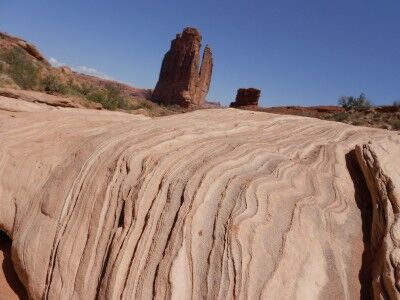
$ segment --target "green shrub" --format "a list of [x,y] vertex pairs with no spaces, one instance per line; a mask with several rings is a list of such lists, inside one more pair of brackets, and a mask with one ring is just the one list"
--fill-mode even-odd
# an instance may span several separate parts
[[48,75],[42,80],[41,85],[42,90],[48,93],[53,93],[66,94],[67,92],[67,87],[61,83],[57,77],[51,74],[52,75]]
[[364,124],[363,120],[357,119],[356,120],[352,120],[351,123],[352,125],[359,126],[363,124]]
[[349,116],[347,112],[342,112],[335,114],[333,117],[334,120],[338,122],[342,122],[346,120],[348,117]]
[[33,89],[37,86],[39,78],[39,68],[34,64],[32,62],[22,48],[15,47],[8,51],[2,51],[0,58],[9,64],[8,74],[14,81],[17,85],[24,89]]
[[141,109],[141,108],[145,109],[150,110],[152,109],[152,105],[149,102],[145,101],[140,101],[140,102],[130,105],[129,109],[133,110],[137,109]]
[[339,99],[338,102],[340,106],[341,106],[347,110],[352,110],[350,109],[359,110],[368,109],[372,107],[371,101],[367,99],[364,93],[363,93],[358,97],[348,96],[344,96]]
[[87,98],[88,100],[100,103],[106,102],[105,101],[106,96],[104,91],[98,90],[97,90],[90,92],[87,96]]
[[[124,99],[119,90],[113,84],[109,84],[103,89],[97,89],[89,91],[84,90],[82,93],[88,100],[96,102],[101,103],[103,107],[107,109],[114,110],[118,108],[121,109],[130,109],[128,102]],[[87,93],[86,95],[83,93]]]
[[391,121],[390,124],[391,125],[393,129],[398,130],[400,130],[400,119],[395,119]]
[[82,95],[85,96],[89,95],[91,91],[93,91],[94,88],[84,83],[83,84],[76,86],[77,91]]

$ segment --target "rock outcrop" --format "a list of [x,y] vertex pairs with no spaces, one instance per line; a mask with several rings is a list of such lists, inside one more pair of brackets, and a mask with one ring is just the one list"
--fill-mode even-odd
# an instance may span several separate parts
[[[7,88],[0,88],[0,96],[5,97],[23,100],[23,101],[35,103],[42,103],[50,106],[59,107],[82,108],[85,107],[80,104],[78,98],[69,97],[65,96],[56,96],[40,92],[34,91],[23,90],[19,90]],[[0,106],[2,107],[3,102]]]
[[372,143],[360,145],[356,147],[356,154],[362,170],[370,192],[372,201],[372,220],[370,249],[373,259],[371,263],[371,268],[373,299],[400,299],[400,161],[399,157],[400,153],[400,146],[398,142],[388,141],[384,143]]
[[26,41],[21,40],[16,43],[30,55],[40,61],[44,61],[45,59],[43,55],[38,51],[36,47],[26,42]]
[[[75,85],[88,86],[98,89],[105,88],[110,84],[114,87],[118,89],[123,96],[129,98],[138,98],[150,100],[151,96],[151,89],[136,88],[123,83],[97,77],[72,71],[69,67],[65,66],[57,67],[52,67],[50,64],[36,47],[24,40],[5,33],[0,32],[0,52],[6,52],[20,48],[24,50],[25,57],[36,66],[39,71],[39,78],[42,80],[48,76],[54,76],[64,84],[71,82]],[[0,72],[0,79],[5,87],[18,88],[18,84],[4,71],[8,69],[8,62],[2,60],[0,56],[0,68],[4,72]],[[1,78],[3,76],[7,76],[6,79]],[[5,81],[8,84],[4,84]]]
[[2,32],[0,32],[0,39],[4,42],[10,43],[10,45],[16,45],[21,48],[25,50],[28,54],[39,61],[45,61],[44,57],[35,46],[22,39],[12,36]]
[[261,94],[261,90],[254,88],[242,88],[238,89],[235,101],[230,104],[231,107],[239,107],[254,106],[258,106],[258,102]]
[[[18,109],[0,110],[0,229],[12,239],[12,257],[15,268],[31,299],[346,299],[372,296],[368,284],[368,268],[375,260],[373,282],[375,295],[397,296],[398,240],[398,193],[400,136],[393,132],[307,118],[229,109],[212,109],[153,119],[117,112],[50,107],[9,97],[9,103],[19,104]],[[347,158],[357,145],[367,145],[357,152],[373,177],[366,177],[376,200],[378,217],[372,239],[376,252],[368,258],[364,213],[360,206],[359,188],[367,184],[352,175]]]
[[165,55],[162,64],[158,82],[152,95],[153,101],[165,104],[176,104],[186,107],[192,105],[201,106],[204,104],[206,96],[209,90],[212,75],[213,61],[211,49],[207,46],[205,47],[202,62],[200,67],[200,56],[201,42],[202,38],[198,30],[194,28],[185,28],[181,34],[177,34],[175,39],[171,43],[170,49]]

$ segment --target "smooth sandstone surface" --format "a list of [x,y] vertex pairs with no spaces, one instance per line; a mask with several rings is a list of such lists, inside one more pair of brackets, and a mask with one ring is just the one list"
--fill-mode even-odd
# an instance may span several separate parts
[[[360,150],[375,146],[382,171],[392,182],[390,197],[380,197],[383,204],[398,198],[400,159],[400,136],[396,132],[352,126],[309,118],[227,109],[202,110],[184,114],[152,119],[142,116],[113,112],[53,107],[2,97],[0,103],[0,229],[12,239],[12,258],[17,272],[32,299],[257,299],[367,299],[371,294],[371,286],[382,286],[383,265],[398,266],[397,222],[396,211],[391,215],[390,253],[377,256],[370,253],[372,225],[381,224],[381,220],[372,216],[370,195],[375,199],[373,180],[361,174],[371,168],[363,166]],[[393,274],[384,283],[397,298],[397,275]],[[383,294],[374,287],[374,295],[379,298]],[[370,268],[377,259],[379,268]]]

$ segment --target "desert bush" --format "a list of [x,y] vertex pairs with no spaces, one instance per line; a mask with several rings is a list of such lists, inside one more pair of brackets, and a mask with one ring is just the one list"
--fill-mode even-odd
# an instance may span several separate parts
[[145,109],[150,110],[152,109],[152,105],[149,102],[145,101],[140,101],[140,102],[133,104],[129,105],[129,109],[133,110],[142,108]]
[[371,101],[367,99],[364,93],[361,93],[359,97],[347,96],[342,96],[338,101],[339,105],[346,109],[347,110],[352,110],[350,109],[359,110],[368,109],[372,107],[372,105]]
[[390,121],[390,125],[391,125],[393,129],[398,130],[400,130],[400,119],[394,119]]
[[348,113],[346,112],[342,112],[335,114],[333,117],[334,120],[338,122],[342,122],[346,120],[348,117]]
[[79,93],[84,96],[88,96],[93,90],[96,90],[96,88],[92,87],[87,84],[84,83],[80,85],[73,85],[72,88],[76,90]]
[[17,85],[24,89],[33,89],[37,86],[39,79],[39,69],[27,56],[23,49],[18,47],[14,47],[13,49],[6,51],[1,51],[0,58],[9,64],[8,73]]
[[129,109],[129,105],[127,101],[123,97],[118,89],[112,84],[108,84],[104,89],[96,89],[89,91],[87,95],[85,96],[88,100],[96,102],[101,103],[103,107],[107,109],[114,110],[118,108],[121,109]]
[[41,85],[41,89],[46,92],[49,93],[53,93],[66,94],[67,92],[67,87],[63,84],[60,81],[57,77],[51,74],[49,75],[48,75],[42,80]]
[[364,124],[364,121],[360,119],[355,119],[351,121],[351,124],[356,126],[360,126],[360,125]]

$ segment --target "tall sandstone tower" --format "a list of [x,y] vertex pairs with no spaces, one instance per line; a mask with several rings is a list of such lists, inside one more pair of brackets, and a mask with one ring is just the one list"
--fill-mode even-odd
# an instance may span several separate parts
[[181,106],[187,107],[191,105],[201,106],[204,104],[206,96],[209,90],[212,75],[213,61],[211,49],[206,45],[200,67],[200,50],[202,37],[197,29],[188,27],[184,29],[181,34],[177,34],[175,39],[171,43],[171,48],[165,55],[162,64],[159,79],[152,95],[153,101],[165,104],[177,104]]

